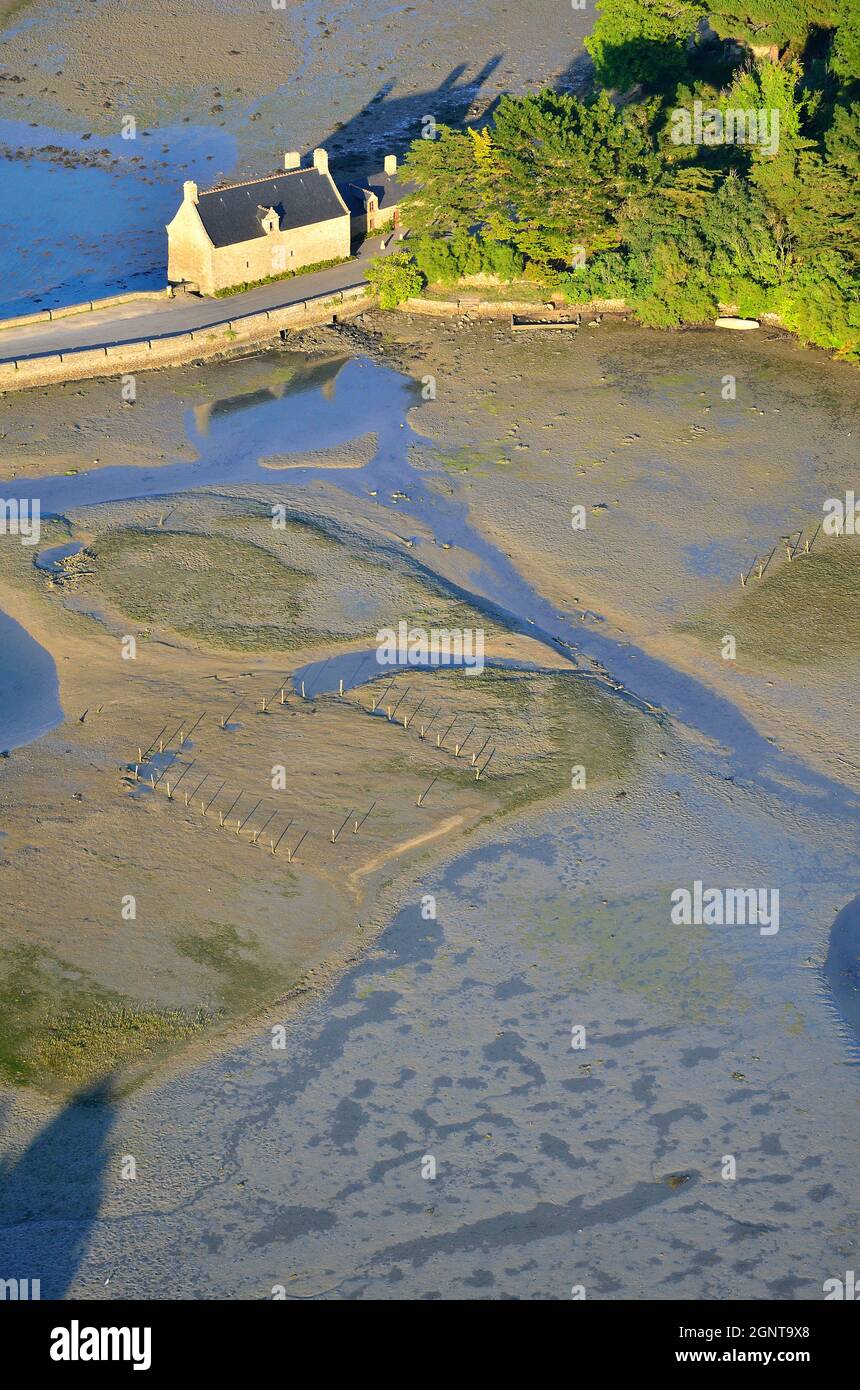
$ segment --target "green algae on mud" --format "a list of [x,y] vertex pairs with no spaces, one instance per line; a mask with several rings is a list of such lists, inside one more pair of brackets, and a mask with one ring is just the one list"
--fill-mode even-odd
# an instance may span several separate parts
[[[166,504],[136,503],[133,521],[130,503],[87,509],[86,526],[94,535],[87,552],[93,571],[75,582],[75,590],[96,602],[102,601],[148,629],[170,630],[202,646],[225,651],[291,651],[314,646],[376,641],[376,632],[406,614],[415,625],[484,629],[488,641],[503,631],[464,601],[454,598],[434,578],[413,572],[408,560],[343,543],[312,522],[291,517],[275,528],[271,506],[247,497],[179,495]],[[9,575],[20,583],[21,573]]]
[[[578,672],[532,672],[490,667],[479,673],[447,672],[444,677],[447,688],[472,697],[462,717],[471,711],[477,720],[490,709],[498,725],[484,757],[494,748],[501,756],[492,773],[492,796],[501,803],[493,813],[495,819],[571,792],[575,768],[585,769],[585,791],[612,783],[634,774],[650,722],[640,710],[628,706]],[[454,766],[441,768],[439,779],[457,781],[462,775]],[[475,795],[488,794],[489,782],[475,781]],[[511,760],[507,745],[516,741],[516,756]]]
[[671,925],[669,913],[670,886],[648,892],[615,899],[586,895],[573,901],[561,896],[531,903],[520,933],[525,946],[544,957],[551,957],[556,947],[563,944],[568,961],[572,949],[576,958],[570,984],[577,989],[603,984],[641,996],[666,1023],[713,1023],[715,1016],[748,1011],[754,1003],[737,984],[733,968],[706,955],[707,928],[691,928],[681,931]]
[[220,537],[216,540],[190,533],[128,529],[106,534],[93,545],[100,590],[108,602],[141,623],[168,628],[214,647],[241,650],[287,649],[303,639],[296,625],[300,597],[311,576],[285,565],[250,543]]
[[37,1086],[43,1090],[60,1090],[88,1083],[126,1063],[163,1055],[202,1032],[215,1016],[201,1008],[192,1010],[147,1006],[101,986],[82,972],[39,946],[19,945],[0,950],[0,1075],[12,1084]]
[[846,536],[808,554],[800,554],[791,562],[785,561],[761,580],[751,579],[739,599],[718,616],[711,615],[678,625],[676,630],[712,644],[728,632],[736,638],[739,658],[753,665],[778,667],[853,662],[860,656],[860,608],[856,599],[860,590],[860,541]]

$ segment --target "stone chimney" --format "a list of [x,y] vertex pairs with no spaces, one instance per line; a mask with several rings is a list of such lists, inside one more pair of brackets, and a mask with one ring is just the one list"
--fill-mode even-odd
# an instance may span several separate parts
[[289,151],[284,153],[283,160],[283,166],[285,170],[294,170],[300,168],[301,160],[299,151]]
[[391,176],[395,175],[397,171],[397,156],[393,154],[389,154],[385,156],[384,163],[384,173]]
[[314,166],[323,176],[329,172],[328,157],[327,151],[323,148],[319,147],[313,151],[313,158]]
[[193,181],[189,180],[184,182],[183,187],[183,197],[184,201],[196,204],[198,203],[198,185]]

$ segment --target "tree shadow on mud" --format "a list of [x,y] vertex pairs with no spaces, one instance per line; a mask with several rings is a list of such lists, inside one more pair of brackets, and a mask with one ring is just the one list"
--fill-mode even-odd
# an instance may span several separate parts
[[[107,1167],[111,1157],[109,1140],[115,1117],[111,1078],[104,1078],[76,1093],[59,1113],[55,1115],[16,1159],[0,1162],[0,1298],[33,1296],[33,1281],[39,1280],[39,1296],[43,1299],[65,1298],[85,1255],[104,1193]],[[11,1280],[18,1285],[1,1284]]]
[[[474,121],[484,124],[490,120],[499,99],[499,93],[487,104],[481,95],[502,62],[503,54],[498,54],[488,60],[473,78],[467,77],[467,64],[459,64],[433,89],[407,96],[393,96],[394,81],[385,82],[370,100],[349,119],[335,127],[323,143],[329,151],[333,173],[339,178],[363,175],[382,167],[384,156],[390,153],[403,155],[414,140],[423,137],[428,116],[438,125],[443,124],[459,130]],[[586,53],[578,53],[550,85],[557,91],[581,92],[591,80],[592,70],[591,60]]]

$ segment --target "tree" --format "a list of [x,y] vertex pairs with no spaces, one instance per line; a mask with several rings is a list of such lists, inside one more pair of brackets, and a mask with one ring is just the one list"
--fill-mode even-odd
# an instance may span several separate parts
[[417,185],[417,190],[404,201],[404,216],[410,228],[418,232],[450,233],[458,229],[467,231],[484,222],[486,211],[476,151],[475,133],[455,131],[441,124],[436,129],[436,138],[418,139],[412,143],[403,165],[403,177]]
[[568,264],[577,245],[596,251],[618,243],[617,221],[624,203],[634,193],[654,183],[662,164],[641,111],[618,111],[605,93],[589,101],[547,90],[524,97],[502,97],[496,113],[490,149],[484,157],[493,174],[488,183],[492,199],[487,221],[492,234],[513,244],[530,259],[543,266]]
[[737,39],[751,46],[762,47],[775,45],[782,50],[790,47],[796,53],[802,52],[813,28],[831,29],[838,23],[841,0],[713,0],[710,16],[710,25],[720,37]]
[[418,295],[424,287],[425,280],[410,254],[404,251],[373,259],[367,271],[367,279],[378,291],[380,308],[391,309],[410,297]]
[[584,42],[594,61],[597,79],[605,85],[625,91],[638,82],[658,86],[679,75],[685,67],[689,43],[708,10],[705,0],[597,0],[598,17],[592,33]]

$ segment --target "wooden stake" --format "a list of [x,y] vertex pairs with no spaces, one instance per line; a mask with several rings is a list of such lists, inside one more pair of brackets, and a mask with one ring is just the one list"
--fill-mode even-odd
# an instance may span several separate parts
[[411,687],[407,686],[402,694],[396,703],[393,708],[393,713],[396,713],[397,710],[405,697],[408,693]]
[[272,842],[272,852],[275,853],[282,840],[293,822],[294,818],[291,818],[287,823],[287,824],[282,831],[276,842]]
[[253,845],[255,845],[260,835],[266,828],[278,813],[277,807],[256,831],[253,832],[250,842]]
[[455,756],[459,757],[461,750],[464,748],[465,744],[474,732],[476,726],[472,726],[472,728],[463,740],[459,743],[455,743]]
[[483,768],[476,768],[476,780],[479,780],[483,772],[486,772],[486,770],[489,765],[496,750],[493,748],[484,765]]
[[441,711],[441,707],[436,710],[426,726],[422,723],[420,736],[423,740],[425,733],[432,725],[438,715]]
[[358,833],[358,831],[367,819],[377,803],[375,800],[360,821],[355,822],[353,833]]
[[156,744],[166,730],[166,726],[164,726],[160,732],[146,750],[146,755],[141,754],[139,761],[143,762],[146,761],[154,749]]
[[433,778],[433,779],[424,792],[420,794],[417,800],[417,806],[422,806],[424,800],[429,793],[439,776]]
[[459,717],[457,715],[442,735],[437,735],[437,748],[441,748],[442,743],[450,731],[458,721]]
[[381,705],[386,696],[396,683],[396,678],[389,682],[389,686],[380,694],[382,695],[374,696],[372,700],[371,712],[374,713],[379,705]]
[[352,809],[347,815],[342,823],[336,832],[332,828],[331,837],[331,843],[335,843],[335,842],[342,830],[349,820],[353,813]]
[[481,748],[477,753],[473,753],[471,757],[471,765],[474,767],[489,742],[492,735],[489,734]]
[[243,794],[244,789],[241,789],[239,795],[234,800],[234,801],[221,817],[221,825],[223,826],[224,822],[231,812],[239,802]]
[[300,847],[304,839],[308,833],[307,829],[302,835],[297,844],[292,851],[288,850],[288,861],[292,862],[297,854]]

